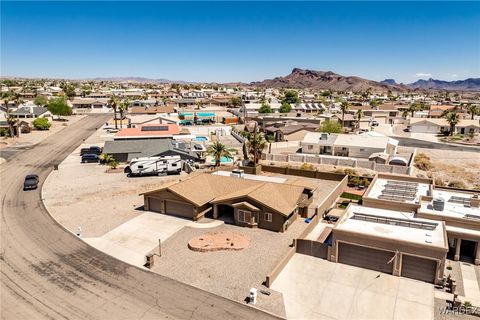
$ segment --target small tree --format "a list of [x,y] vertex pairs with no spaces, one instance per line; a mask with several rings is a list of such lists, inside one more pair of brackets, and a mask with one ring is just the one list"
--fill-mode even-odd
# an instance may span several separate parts
[[445,116],[446,119],[449,124],[450,128],[450,136],[452,136],[455,130],[456,125],[460,122],[460,117],[457,112],[453,111],[446,113]]
[[288,113],[290,112],[292,108],[290,104],[287,102],[283,102],[281,105],[280,109],[279,107],[279,112],[282,113]]
[[364,115],[363,110],[359,109],[359,111],[358,109],[356,113],[357,123],[357,128],[360,128],[360,123],[361,119],[363,116]]
[[216,167],[220,166],[221,162],[221,158],[224,157],[230,159],[234,158],[233,157],[231,153],[226,147],[226,146],[221,143],[217,141],[216,141],[208,148],[207,153],[215,159],[215,165]]
[[242,101],[241,97],[232,97],[230,100],[230,105],[234,107],[238,107],[242,105]]
[[117,108],[119,104],[120,103],[118,98],[116,95],[112,95],[109,101],[109,104],[112,108],[114,112],[114,117],[115,129],[119,128],[118,127],[117,118]]
[[318,131],[328,133],[342,133],[343,131],[343,129],[341,125],[338,121],[330,121],[326,120],[328,121],[323,122],[321,126]]
[[72,110],[70,106],[66,103],[66,101],[63,97],[59,97],[50,100],[47,106],[47,108],[52,114],[60,116],[68,116],[72,114]]
[[342,122],[341,124],[343,128],[344,126],[344,117],[345,113],[349,110],[350,106],[350,104],[346,101],[342,101],[341,104],[340,108],[342,115]]
[[286,90],[283,97],[282,102],[287,102],[285,103],[293,104],[301,102],[301,101],[298,95],[298,92],[294,90]]
[[471,115],[471,120],[474,120],[474,116],[480,113],[480,109],[477,106],[470,103],[465,106],[466,111]]
[[44,96],[43,96],[39,95],[41,96],[36,96],[34,100],[34,104],[40,106],[44,106],[48,105],[48,99]]
[[258,112],[262,114],[267,114],[272,113],[272,109],[271,109],[270,105],[264,102],[259,109]]
[[114,160],[112,160],[108,162],[109,167],[112,169],[116,169],[118,165],[118,163]]
[[35,129],[38,130],[47,130],[50,128],[51,124],[48,120],[49,119],[43,118],[36,118],[32,123]]

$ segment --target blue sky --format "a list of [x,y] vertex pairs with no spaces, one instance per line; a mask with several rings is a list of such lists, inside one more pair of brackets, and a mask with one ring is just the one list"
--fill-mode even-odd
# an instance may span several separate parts
[[420,78],[453,80],[480,76],[480,2],[262,2],[52,2],[1,2],[1,75],[6,76],[58,77],[72,78],[126,76],[135,76],[192,81],[253,81],[287,74],[295,67],[332,71],[345,75],[356,75],[375,80],[393,78],[400,82],[412,82]]

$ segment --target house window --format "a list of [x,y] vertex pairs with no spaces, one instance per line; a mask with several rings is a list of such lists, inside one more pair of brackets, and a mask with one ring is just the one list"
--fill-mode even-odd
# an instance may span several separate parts
[[264,220],[268,222],[272,222],[272,214],[270,213],[264,213]]
[[249,223],[251,219],[251,213],[250,211],[242,210],[238,210],[238,221],[242,222]]
[[308,150],[313,150],[313,145],[308,145]]
[[360,151],[360,152],[364,152],[366,150],[361,148]]

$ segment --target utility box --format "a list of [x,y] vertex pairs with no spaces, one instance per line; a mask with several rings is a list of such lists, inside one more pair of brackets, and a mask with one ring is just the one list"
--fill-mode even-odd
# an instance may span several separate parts
[[146,255],[146,262],[144,266],[149,269],[152,267],[153,267],[154,263],[154,256],[153,254],[150,254]]
[[256,304],[257,298],[257,289],[255,288],[251,288],[250,291],[249,299],[249,303],[254,304]]

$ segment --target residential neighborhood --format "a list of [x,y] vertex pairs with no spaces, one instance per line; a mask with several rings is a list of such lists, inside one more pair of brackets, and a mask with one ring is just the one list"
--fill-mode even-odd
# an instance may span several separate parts
[[[472,320],[480,317],[480,81],[469,51],[463,57],[447,48],[435,54],[450,57],[451,65],[415,49],[421,40],[412,27],[428,32],[419,21],[429,18],[432,25],[440,21],[457,31],[455,36],[445,31],[445,40],[466,43],[478,57],[478,41],[463,42],[463,32],[479,22],[471,17],[478,7],[466,4],[368,3],[274,3],[268,11],[264,3],[90,3],[38,3],[2,3],[2,45],[2,74],[0,78],[0,179],[2,206],[0,253],[0,318],[7,319],[391,319]],[[47,46],[40,52],[20,51],[14,44],[41,34],[28,26],[35,21],[48,45],[52,44],[47,29],[58,34],[56,52]],[[399,36],[409,53],[385,40],[390,24],[408,35],[409,43]],[[341,36],[342,41],[329,35],[324,47],[315,42],[327,31]],[[420,72],[414,58],[430,68],[436,72]],[[463,20],[458,22],[454,13],[461,7]],[[284,49],[275,49],[288,38],[291,43]],[[398,22],[389,8],[398,9]],[[386,64],[388,54],[397,57]],[[442,37],[428,33],[437,42]]]

